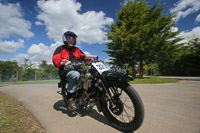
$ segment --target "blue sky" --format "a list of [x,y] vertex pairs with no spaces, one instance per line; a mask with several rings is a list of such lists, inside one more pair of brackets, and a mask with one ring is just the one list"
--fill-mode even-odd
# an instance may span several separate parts
[[[62,44],[62,34],[66,31],[70,30],[75,32],[78,36],[78,41],[77,45],[81,50],[87,54],[98,55],[101,60],[105,60],[110,57],[104,52],[102,51],[106,49],[106,39],[105,34],[108,29],[108,27],[116,18],[116,11],[120,9],[120,3],[124,3],[124,0],[47,0],[49,1],[41,0],[0,0],[0,60],[15,60],[19,62],[19,64],[23,63],[24,58],[28,58],[31,61],[37,63],[42,60],[46,60],[50,63],[55,48]],[[183,31],[180,36],[184,37],[186,42],[196,37],[200,37],[200,0],[161,0],[160,3],[166,3],[167,8],[166,11],[170,13],[175,12],[176,14],[175,20],[178,24],[173,30],[182,29]],[[151,6],[156,0],[147,0]]]

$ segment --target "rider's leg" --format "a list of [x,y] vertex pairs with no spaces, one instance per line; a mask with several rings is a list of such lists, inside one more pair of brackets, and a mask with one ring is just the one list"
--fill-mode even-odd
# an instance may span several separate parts
[[78,83],[80,75],[81,74],[77,71],[69,71],[66,76],[67,81],[68,79],[68,83],[67,92],[68,92],[67,97],[68,101],[67,99],[69,109],[74,110],[78,109],[77,108],[77,107],[73,98],[73,94],[74,94],[77,88]]
[[76,90],[78,83],[80,75],[81,74],[77,71],[69,71],[66,76],[67,81],[68,79],[68,83],[67,92],[70,93],[74,93]]

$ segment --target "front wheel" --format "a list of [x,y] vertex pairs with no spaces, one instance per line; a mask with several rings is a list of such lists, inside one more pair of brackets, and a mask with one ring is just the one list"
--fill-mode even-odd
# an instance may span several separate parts
[[102,110],[104,115],[114,128],[115,128],[123,132],[128,132],[137,130],[142,124],[143,123],[144,115],[144,107],[142,101],[140,97],[134,88],[128,84],[121,83],[117,81],[110,81],[109,83],[108,81],[109,90],[112,96],[112,101],[109,97],[105,92],[102,95],[101,99],[102,99],[101,103],[102,107]]

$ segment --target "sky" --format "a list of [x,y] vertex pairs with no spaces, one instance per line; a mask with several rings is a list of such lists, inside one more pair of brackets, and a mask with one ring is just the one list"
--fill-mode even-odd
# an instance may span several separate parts
[[[76,46],[80,48],[85,53],[88,55],[97,55],[103,62],[109,58],[108,54],[102,51],[107,49],[106,44],[108,41],[105,35],[109,28],[110,24],[116,20],[116,12],[120,10],[120,3],[125,4],[125,0],[0,0],[0,60],[6,61],[7,60],[13,61],[14,60],[21,64],[24,62],[24,58],[28,58],[31,62],[38,63],[45,59],[48,63],[52,63],[52,56],[55,49],[59,46],[63,44],[62,39],[63,32],[72,31],[76,33],[78,37]],[[164,12],[172,13],[176,13],[174,20],[177,24],[174,30],[182,30],[180,36],[184,37],[184,42],[200,36],[200,0],[161,0],[160,3],[166,3],[167,8]],[[146,0],[149,5],[155,4],[155,0]]]

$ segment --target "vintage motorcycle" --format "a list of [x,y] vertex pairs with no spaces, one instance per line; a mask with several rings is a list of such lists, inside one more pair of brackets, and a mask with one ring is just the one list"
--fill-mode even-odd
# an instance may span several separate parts
[[[144,119],[144,107],[142,101],[140,97],[136,91],[128,82],[132,80],[130,77],[121,73],[113,73],[109,67],[102,61],[98,60],[98,56],[93,56],[95,57],[90,58],[90,62],[82,63],[78,63],[74,64],[74,68],[76,68],[81,74],[79,81],[78,86],[75,97],[77,106],[86,110],[91,108],[96,105],[99,112],[103,112],[104,115],[111,125],[118,130],[124,132],[128,132],[137,130],[142,124]],[[67,108],[66,95],[67,95],[66,90],[67,82],[65,79],[61,79],[61,81],[58,86],[62,89],[61,93]]]

